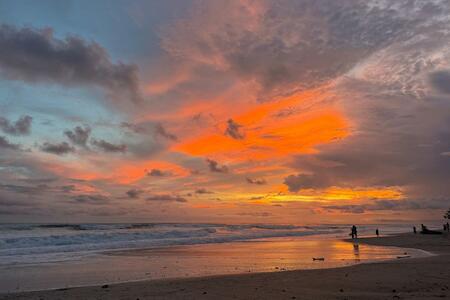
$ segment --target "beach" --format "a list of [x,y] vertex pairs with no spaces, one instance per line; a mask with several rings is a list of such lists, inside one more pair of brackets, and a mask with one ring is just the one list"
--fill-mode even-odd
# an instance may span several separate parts
[[324,269],[283,271],[259,273],[226,275],[175,279],[164,279],[113,284],[42,291],[2,294],[0,299],[164,299],[429,299],[450,297],[450,239],[448,235],[440,235],[403,234],[376,238],[359,238],[359,244],[421,249],[436,254],[428,257],[394,259],[375,263],[367,263],[343,267]]

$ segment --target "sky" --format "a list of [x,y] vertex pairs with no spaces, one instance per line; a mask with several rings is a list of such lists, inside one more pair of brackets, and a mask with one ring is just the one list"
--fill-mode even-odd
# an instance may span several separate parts
[[0,222],[183,222],[311,224],[420,222],[440,219],[450,204],[450,3],[446,0],[251,0],[65,1],[0,0]]

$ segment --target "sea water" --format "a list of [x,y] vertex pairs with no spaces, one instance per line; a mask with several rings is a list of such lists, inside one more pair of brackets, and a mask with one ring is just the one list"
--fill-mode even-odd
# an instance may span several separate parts
[[[150,279],[199,276],[253,272],[279,271],[297,269],[339,267],[356,263],[389,259],[404,254],[404,249],[351,244],[339,240],[348,237],[350,225],[324,225],[310,226],[255,224],[201,224],[148,223],[144,224],[0,224],[0,292],[44,289]],[[359,234],[363,236],[373,235],[377,227],[383,234],[411,231],[410,225],[366,225],[359,227]],[[313,261],[312,257],[325,257],[324,261]],[[409,251],[415,255],[421,254]]]

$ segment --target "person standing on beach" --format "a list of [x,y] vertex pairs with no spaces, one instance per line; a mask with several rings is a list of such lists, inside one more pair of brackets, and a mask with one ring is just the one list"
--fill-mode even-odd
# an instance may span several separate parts
[[415,235],[417,232],[416,228],[417,227],[413,226],[413,231]]
[[379,237],[379,229],[377,227],[376,232],[376,236]]
[[357,238],[357,229],[355,225],[353,225],[351,229],[351,233],[352,239]]

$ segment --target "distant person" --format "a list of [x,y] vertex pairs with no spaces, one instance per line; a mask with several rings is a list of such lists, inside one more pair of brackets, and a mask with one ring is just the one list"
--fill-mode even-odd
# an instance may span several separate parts
[[449,222],[447,222],[446,227],[447,227],[447,231],[450,232],[450,227]]
[[376,236],[379,237],[379,229],[377,227],[376,232]]
[[413,231],[415,235],[417,232],[417,230],[415,226],[413,226]]
[[357,238],[357,228],[354,224],[351,229],[351,233],[352,239]]

